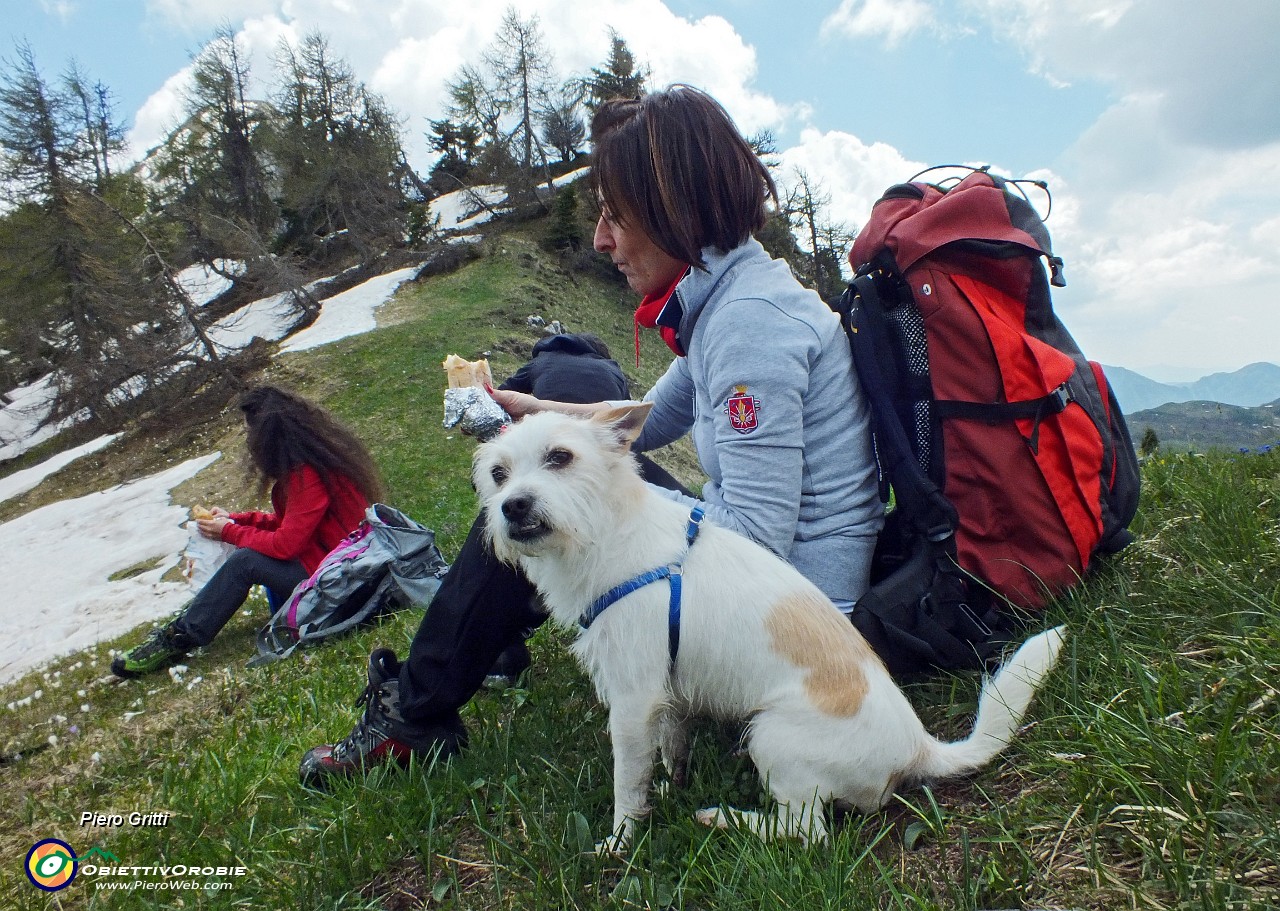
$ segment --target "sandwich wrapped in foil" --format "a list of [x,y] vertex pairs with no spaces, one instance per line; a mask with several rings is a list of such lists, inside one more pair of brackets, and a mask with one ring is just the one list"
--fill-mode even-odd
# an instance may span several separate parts
[[505,425],[511,423],[511,418],[483,388],[469,386],[445,389],[443,427],[448,428],[458,427],[463,432],[484,443],[498,434]]

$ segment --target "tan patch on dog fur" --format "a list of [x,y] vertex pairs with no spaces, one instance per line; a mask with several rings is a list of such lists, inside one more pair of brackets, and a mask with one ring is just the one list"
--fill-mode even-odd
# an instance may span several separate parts
[[806,692],[817,709],[827,714],[839,717],[850,717],[857,714],[867,693],[868,683],[863,668],[865,662],[878,660],[874,652],[848,620],[826,602],[816,603],[814,596],[799,595],[785,598],[773,606],[766,618],[765,627],[770,636],[773,651],[807,672],[804,683]]

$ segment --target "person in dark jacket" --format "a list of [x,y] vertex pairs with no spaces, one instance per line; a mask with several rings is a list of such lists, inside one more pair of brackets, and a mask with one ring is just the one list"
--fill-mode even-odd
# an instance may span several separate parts
[[530,360],[499,387],[557,401],[578,399],[584,396],[599,396],[596,401],[625,399],[629,397],[628,384],[620,367],[611,357],[607,345],[594,333],[562,333],[543,338],[533,345]]
[[264,385],[247,391],[239,402],[247,433],[246,448],[250,470],[258,476],[262,494],[270,486],[272,512],[250,511],[232,513],[214,506],[211,517],[197,521],[201,536],[233,545],[237,548],[172,622],[154,630],[146,640],[115,658],[110,669],[118,676],[130,678],[157,671],[177,662],[193,649],[209,644],[244,602],[253,585],[264,585],[281,601],[315,570],[330,551],[360,524],[370,503],[380,498],[381,482],[373,459],[361,441],[328,412],[291,391]]
[[[518,570],[495,559],[484,537],[484,513],[480,514],[434,597],[402,663],[390,649],[376,649],[369,657],[369,685],[361,701],[367,709],[347,739],[314,747],[303,757],[299,776],[307,786],[322,786],[329,777],[349,775],[389,760],[406,765],[411,754],[449,756],[466,744],[466,733],[457,711],[486,683],[509,685],[531,664],[525,640],[546,618],[533,586]],[[498,388],[557,401],[587,403],[629,399],[628,382],[603,341],[591,333],[552,335],[535,343],[530,360]],[[639,456],[641,474],[651,483],[690,494],[675,478],[647,457]]]

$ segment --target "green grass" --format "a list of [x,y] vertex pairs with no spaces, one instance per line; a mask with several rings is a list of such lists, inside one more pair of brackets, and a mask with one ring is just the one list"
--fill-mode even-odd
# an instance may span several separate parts
[[[165,675],[119,685],[106,681],[109,648],[132,644],[142,632],[57,661],[0,693],[1,797],[0,908],[644,908],[718,909],[1269,908],[1280,904],[1280,706],[1280,455],[1250,455],[1175,456],[1147,461],[1137,543],[1048,613],[1072,630],[1067,655],[1031,711],[1032,725],[990,769],[971,779],[905,793],[882,813],[847,817],[829,845],[760,844],[744,833],[707,831],[691,821],[694,809],[720,802],[756,807],[765,801],[749,761],[737,753],[735,728],[707,723],[698,728],[689,789],[661,796],[630,860],[601,859],[583,850],[605,835],[611,813],[610,753],[603,712],[556,631],[545,628],[533,640],[535,668],[525,688],[481,695],[465,711],[473,747],[447,767],[379,771],[322,795],[300,789],[296,764],[307,747],[344,736],[355,721],[368,651],[381,644],[405,651],[421,616],[417,609],[265,669],[244,668],[266,605],[253,600],[178,683]],[[564,271],[526,239],[508,236],[463,270],[402,292],[396,326],[277,361],[270,374],[323,400],[370,440],[386,477],[389,501],[436,530],[446,557],[454,554],[476,511],[467,475],[473,443],[440,427],[444,355],[490,353],[498,377],[520,364],[536,334],[524,322],[533,313],[605,336],[641,392],[667,363],[666,349],[647,337],[640,369],[634,367],[627,292]],[[112,892],[86,877],[50,896],[31,887],[20,868],[30,845],[48,836],[64,839],[82,854],[97,845],[129,865],[240,865],[249,871],[222,892]],[[914,685],[908,692],[933,732],[962,737],[974,707],[977,678],[960,674]],[[166,828],[81,828],[84,813],[171,812]],[[230,414],[219,432],[196,437],[190,445],[237,440]],[[668,460],[694,481],[686,450]]]

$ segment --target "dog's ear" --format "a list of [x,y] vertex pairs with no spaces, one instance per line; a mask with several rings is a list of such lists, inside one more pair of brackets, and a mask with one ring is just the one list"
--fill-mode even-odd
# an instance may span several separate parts
[[638,435],[647,417],[653,406],[652,402],[642,402],[604,410],[593,415],[592,420],[610,427],[622,449],[629,448]]

